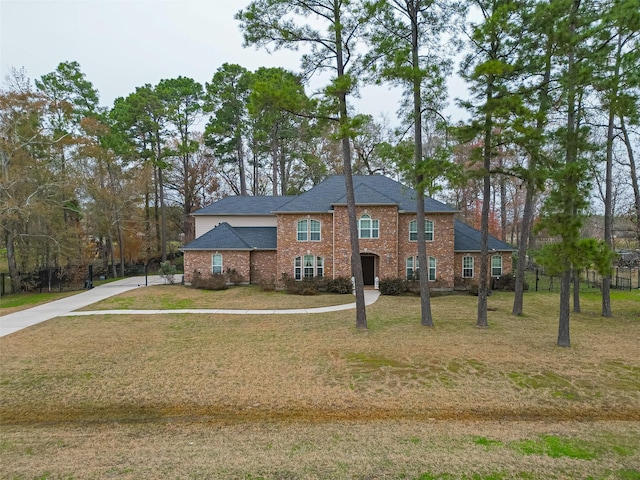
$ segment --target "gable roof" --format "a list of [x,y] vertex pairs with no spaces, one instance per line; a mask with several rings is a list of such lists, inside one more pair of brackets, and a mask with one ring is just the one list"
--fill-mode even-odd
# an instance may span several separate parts
[[[481,231],[467,225],[459,220],[455,220],[454,247],[454,252],[479,252],[481,249]],[[491,235],[489,235],[488,247],[490,252],[492,250],[499,251],[515,251],[515,248]]]
[[180,249],[183,250],[270,250],[275,250],[277,246],[277,227],[233,227],[226,222],[222,222],[215,227]]
[[191,214],[194,215],[272,215],[273,210],[277,210],[296,197],[292,196],[227,196]]
[[[353,179],[356,204],[361,205],[391,205],[398,206],[399,210],[410,212],[416,212],[416,193],[413,189],[382,175],[354,175]],[[306,192],[294,197],[288,202],[284,203],[278,208],[273,211],[276,213],[317,213],[331,211],[335,205],[346,205],[346,191],[344,175],[336,175],[326,179]],[[456,209],[426,196],[425,201],[425,212],[432,213],[438,212],[455,213]]]

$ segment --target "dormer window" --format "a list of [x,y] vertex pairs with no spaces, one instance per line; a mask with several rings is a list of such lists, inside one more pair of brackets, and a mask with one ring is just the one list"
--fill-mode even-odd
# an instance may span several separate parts
[[[433,221],[429,220],[425,220],[425,237],[426,241],[433,241],[434,235],[434,225]],[[417,241],[417,220],[415,219],[409,222],[409,241]]]
[[321,241],[321,222],[317,220],[309,219],[305,219],[297,222],[297,241]]
[[379,238],[379,220],[375,219],[372,219],[370,215],[365,214],[360,217],[358,224],[358,232],[359,238],[364,239],[375,239]]

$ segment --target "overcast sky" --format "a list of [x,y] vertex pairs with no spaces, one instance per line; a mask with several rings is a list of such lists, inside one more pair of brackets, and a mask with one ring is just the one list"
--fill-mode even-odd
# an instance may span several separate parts
[[[102,106],[111,106],[115,98],[127,95],[146,83],[154,85],[164,78],[174,78],[180,75],[190,77],[203,84],[211,79],[215,71],[224,63],[236,63],[250,70],[254,70],[261,66],[278,66],[298,71],[300,52],[285,51],[269,54],[253,47],[243,48],[239,23],[233,18],[237,11],[249,4],[248,0],[0,0],[0,69],[3,80],[12,67],[25,68],[28,76],[35,79],[54,70],[62,61],[77,61],[86,77],[99,92]],[[382,114],[395,118],[397,97],[384,88],[366,88],[357,104],[358,111],[378,117]],[[452,96],[459,96],[460,92],[451,92]],[[460,88],[459,82],[453,88]]]

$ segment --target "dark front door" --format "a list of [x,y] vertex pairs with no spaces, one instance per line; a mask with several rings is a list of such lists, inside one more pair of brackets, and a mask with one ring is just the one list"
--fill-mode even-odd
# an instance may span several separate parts
[[361,255],[363,275],[364,285],[374,285],[375,279],[375,256],[371,255]]

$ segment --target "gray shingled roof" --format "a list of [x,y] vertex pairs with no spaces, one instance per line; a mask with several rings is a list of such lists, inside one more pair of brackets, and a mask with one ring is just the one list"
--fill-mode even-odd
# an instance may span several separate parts
[[[458,220],[455,220],[454,247],[454,252],[479,252],[481,249],[481,232],[469,226]],[[504,242],[490,235],[488,244],[489,250],[504,251],[515,251],[516,249]]]
[[193,215],[271,215],[273,211],[278,209],[288,202],[297,197],[294,196],[230,196],[221,199],[193,213]]
[[261,250],[275,250],[277,247],[277,227],[232,227],[228,223],[223,222],[204,234],[182,248],[182,250]]
[[[414,190],[396,181],[381,175],[353,175],[354,191],[356,198],[356,203],[362,205],[397,205],[399,209],[408,212],[416,212],[416,194]],[[333,205],[346,205],[346,192],[344,175],[337,175],[328,178],[308,191],[296,196],[276,210],[276,213],[302,213],[325,212],[332,210]],[[456,210],[449,206],[431,198],[425,198],[425,211],[429,213],[442,212],[455,212]]]

